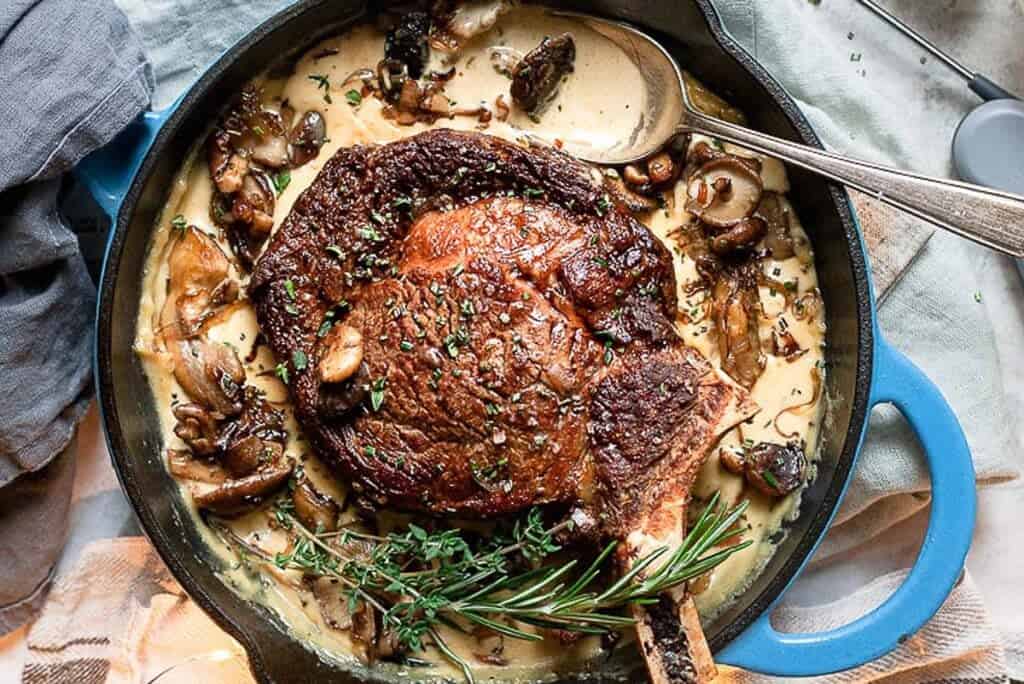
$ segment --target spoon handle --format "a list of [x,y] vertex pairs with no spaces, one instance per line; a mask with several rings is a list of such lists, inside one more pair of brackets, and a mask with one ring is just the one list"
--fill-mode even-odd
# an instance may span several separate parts
[[[1024,257],[1024,197],[961,182],[929,177],[847,157],[774,137],[694,112],[688,112],[680,131],[703,133],[782,160],[837,181],[944,229],[988,247],[1019,258]],[[1014,154],[1014,150],[1006,150],[1006,154]]]

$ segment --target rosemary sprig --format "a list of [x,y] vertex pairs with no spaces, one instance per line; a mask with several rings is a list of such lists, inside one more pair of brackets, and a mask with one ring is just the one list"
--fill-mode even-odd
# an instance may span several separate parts
[[[250,554],[283,569],[297,569],[308,575],[336,577],[349,600],[349,609],[354,611],[363,600],[377,611],[402,646],[409,651],[423,650],[428,636],[440,652],[462,670],[468,682],[473,682],[470,666],[443,640],[438,627],[447,626],[464,631],[467,624],[480,626],[511,638],[538,642],[545,637],[524,627],[553,629],[599,635],[634,624],[622,609],[629,604],[649,605],[657,602],[662,593],[707,572],[752,542],[746,541],[712,550],[742,533],[736,523],[748,507],[745,501],[729,511],[720,506],[717,493],[708,503],[677,549],[660,548],[634,562],[630,569],[604,587],[597,583],[619,542],[611,542],[580,572],[577,561],[543,564],[544,560],[561,549],[553,539],[570,521],[546,528],[539,508],[532,510],[507,533],[473,545],[458,528],[430,532],[411,523],[405,533],[381,537],[348,530],[326,534],[303,527],[286,504],[274,511],[279,522],[296,535],[289,553],[269,557],[230,533],[228,538]],[[364,557],[352,555],[345,546],[353,539],[373,542],[372,550]]]

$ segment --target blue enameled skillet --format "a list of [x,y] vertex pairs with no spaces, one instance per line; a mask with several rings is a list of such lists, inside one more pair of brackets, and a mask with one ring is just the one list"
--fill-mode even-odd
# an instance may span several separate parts
[[[790,169],[793,201],[813,243],[827,315],[827,404],[817,477],[804,494],[798,517],[760,578],[705,631],[719,662],[779,675],[817,675],[854,667],[886,654],[933,616],[958,579],[970,543],[975,511],[974,477],[968,446],[955,417],[935,386],[879,333],[865,249],[845,190],[798,169]],[[366,15],[359,0],[301,0],[257,28],[217,60],[170,109],[148,113],[117,140],[85,161],[79,173],[113,221],[99,295],[95,371],[109,448],[122,485],[152,543],[188,594],[247,648],[255,675],[265,682],[347,682],[396,681],[394,670],[344,666],[319,656],[288,634],[278,619],[263,608],[238,598],[216,575],[217,561],[204,547],[163,464],[158,416],[140,362],[132,350],[145,256],[155,221],[187,152],[241,84],[284,56],[301,51]],[[933,490],[930,523],[916,563],[903,585],[883,605],[853,623],[822,634],[781,634],[771,627],[768,614],[812,554],[834,516],[851,475],[864,434],[871,405],[895,403],[915,429],[927,455]],[[819,146],[816,134],[780,85],[725,32],[709,0],[597,0],[559,3],[566,8],[629,21],[659,37],[684,66],[747,114],[754,129]],[[625,652],[582,673],[560,673],[564,681],[638,681],[639,658]]]

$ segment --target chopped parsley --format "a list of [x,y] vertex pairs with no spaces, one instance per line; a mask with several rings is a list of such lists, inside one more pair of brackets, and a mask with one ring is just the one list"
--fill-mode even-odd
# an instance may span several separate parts
[[362,102],[362,96],[360,92],[354,89],[349,89],[345,94],[346,99],[349,105],[354,107],[359,106]]
[[383,238],[377,230],[371,226],[367,226],[358,230],[359,237],[372,242],[379,242],[383,240]]
[[278,196],[281,195],[291,182],[291,175],[289,170],[285,169],[279,172],[272,177],[272,181]]
[[402,340],[399,345],[401,350],[406,352],[411,351],[414,347],[413,343],[407,340]]
[[187,229],[187,222],[183,215],[179,214],[172,218],[171,223],[172,228],[178,231],[183,232]]
[[313,74],[308,76],[309,79],[317,83],[318,89],[324,90],[323,97],[324,101],[331,105],[332,101],[330,94],[330,89],[331,85],[328,76],[323,74]]
[[294,367],[298,372],[306,369],[308,362],[307,355],[301,350],[294,350],[292,354],[292,362]]
[[541,197],[544,193],[543,189],[533,188],[526,188],[523,193],[526,197],[530,198],[534,198]]
[[284,384],[289,384],[289,375],[288,370],[286,365],[282,363],[278,363],[275,369],[275,374]]
[[379,411],[384,401],[385,392],[386,378],[381,377],[374,380],[371,386],[371,407],[374,412]]
[[775,477],[770,470],[765,470],[762,474],[763,479],[774,489],[777,491],[781,491],[780,485]]
[[290,299],[294,301],[296,297],[296,289],[294,283],[291,279],[286,279],[283,284],[287,294]]
[[611,201],[607,194],[605,194],[597,201],[596,205],[596,209],[599,216],[603,216],[611,207]]

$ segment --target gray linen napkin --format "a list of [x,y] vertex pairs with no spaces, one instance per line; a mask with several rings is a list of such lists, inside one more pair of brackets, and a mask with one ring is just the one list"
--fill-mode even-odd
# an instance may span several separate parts
[[68,445],[89,400],[94,292],[74,234],[59,219],[56,206],[62,175],[91,150],[110,141],[148,103],[154,82],[142,52],[124,16],[108,0],[8,0],[0,5],[0,150],[0,242],[0,540],[0,635],[27,620],[43,596],[48,576],[62,544],[74,470],[70,455],[52,462]]

